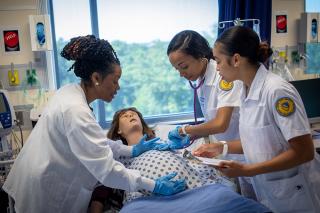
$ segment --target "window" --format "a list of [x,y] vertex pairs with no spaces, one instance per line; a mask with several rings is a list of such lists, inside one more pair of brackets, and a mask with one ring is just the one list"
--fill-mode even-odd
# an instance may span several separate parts
[[[77,79],[73,72],[67,72],[73,62],[66,60],[59,55],[62,49],[68,42],[72,38],[78,36],[92,34],[91,31],[89,0],[71,0],[67,1],[61,0],[54,0],[53,2],[54,20],[55,26],[54,26],[56,42],[56,47],[58,66],[56,70],[58,78],[57,80],[58,84],[58,88],[68,83],[77,81]],[[81,11],[81,15],[82,19],[79,21],[79,11]]]
[[[320,74],[320,43],[319,43],[309,42],[311,43],[306,43],[306,53],[307,67],[305,71],[306,73],[311,74]],[[319,0],[306,0],[305,3],[306,12],[311,13],[320,13],[320,4]],[[318,42],[319,40],[319,35],[320,37],[319,28],[319,24],[320,19],[318,17],[318,21],[312,23],[312,28],[314,25],[315,29],[314,27],[310,33],[315,33],[318,37]]]
[[[187,81],[179,76],[178,72],[171,67],[166,52],[169,42],[176,33],[186,29],[191,29],[203,34],[212,45],[217,35],[218,9],[218,0],[204,0],[200,2],[196,0],[164,0],[160,1],[138,0],[133,1],[127,0],[97,0],[97,14],[91,14],[91,16],[97,17],[98,23],[92,23],[97,24],[100,38],[106,39],[110,42],[120,58],[123,73],[120,82],[120,90],[115,98],[111,103],[99,105],[100,111],[99,120],[102,124],[111,119],[115,111],[124,107],[135,106],[140,110],[147,120],[156,121],[167,119],[182,115],[192,117],[193,105],[193,93]],[[52,0],[56,35],[57,53],[68,42],[71,37],[90,34],[91,30],[90,23],[90,0],[74,1]],[[71,65],[58,55],[58,70],[57,81],[59,86],[77,80],[73,73],[65,72]],[[81,10],[81,16],[78,15]],[[98,104],[93,107],[97,108]]]
[[305,1],[306,7],[306,12],[316,12],[320,13],[320,4],[318,0],[307,0]]

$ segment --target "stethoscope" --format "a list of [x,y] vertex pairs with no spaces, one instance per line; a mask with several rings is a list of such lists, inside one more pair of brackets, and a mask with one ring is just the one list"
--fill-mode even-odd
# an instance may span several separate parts
[[[205,80],[205,76],[203,76],[199,83],[197,84],[199,85],[194,84],[189,80],[190,87],[192,88],[194,92],[193,92],[194,94],[193,103],[194,117],[194,121],[195,119],[194,125],[197,125],[198,123],[196,113],[196,106],[197,90],[204,84]],[[185,148],[189,146],[194,142],[196,138],[190,138],[190,142],[187,146],[183,147]],[[208,63],[207,61],[207,65],[208,67]]]
[[[196,110],[196,106],[197,90],[204,84],[205,78],[205,74],[200,81],[198,85],[194,84],[189,80],[189,83],[194,92],[194,102],[193,100],[194,104],[193,102],[194,108],[193,106],[194,110],[194,115],[195,125],[199,124],[198,123],[197,121]],[[207,58],[203,58],[206,62],[206,68],[209,64],[209,62]]]
[[194,92],[194,96],[193,101],[194,99],[193,104],[194,112],[195,126],[198,122],[197,123],[196,109],[196,105],[197,91],[203,84],[205,80],[205,77],[203,77],[200,81],[198,85],[194,84],[189,80],[189,83]]
[[[204,76],[200,81],[198,85],[194,84],[189,80],[189,83],[194,92],[194,102],[193,106],[194,110],[194,114],[195,126],[198,122],[197,121],[196,110],[196,106],[197,90],[204,84],[205,78]],[[194,137],[190,138],[190,143],[183,147],[184,148],[186,148],[193,144],[196,138],[192,138]]]

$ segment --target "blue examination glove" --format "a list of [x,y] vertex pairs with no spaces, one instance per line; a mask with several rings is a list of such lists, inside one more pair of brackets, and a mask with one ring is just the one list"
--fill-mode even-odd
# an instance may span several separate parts
[[146,141],[147,135],[145,134],[140,140],[138,144],[134,145],[132,151],[132,157],[136,157],[145,152],[151,150],[162,150],[169,149],[169,147],[167,144],[163,143],[159,143],[160,138],[154,138],[150,140]]
[[176,180],[170,180],[173,178],[178,174],[175,172],[168,175],[161,177],[157,179],[156,180],[155,189],[154,187],[153,193],[161,195],[170,195],[175,194],[182,191],[186,189],[186,183],[184,179]]
[[190,136],[188,135],[182,138],[183,139],[178,139],[176,138],[172,139],[168,142],[169,146],[169,147],[171,150],[180,149],[184,148],[189,146],[190,142]]
[[154,150],[165,151],[166,150],[170,150],[171,148],[169,143],[165,142],[166,143],[162,142],[160,143],[158,143],[154,148]]
[[180,126],[176,126],[176,128],[172,130],[168,133],[168,139],[171,140],[177,138],[175,139],[180,139],[184,138],[179,134],[179,129],[183,126],[178,125]]
[[177,126],[175,129],[170,131],[168,135],[169,143],[169,145],[170,149],[174,150],[175,149],[181,149],[190,144],[190,137],[189,135],[183,136],[182,137],[179,133],[179,128],[181,128],[181,126]]

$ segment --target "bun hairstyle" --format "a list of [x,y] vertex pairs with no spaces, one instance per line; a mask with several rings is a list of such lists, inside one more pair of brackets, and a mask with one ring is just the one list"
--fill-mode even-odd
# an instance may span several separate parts
[[195,31],[190,30],[187,30],[183,31],[179,32],[181,33],[176,34],[170,42],[167,49],[167,55],[168,55],[173,52],[178,50],[197,59],[201,58],[205,58],[209,60],[214,58],[213,57],[212,49],[210,46],[208,42],[205,38]]
[[120,65],[120,62],[114,50],[110,44],[107,40],[97,38],[91,34],[86,36],[81,36],[73,38],[70,41],[63,49],[61,53],[61,56],[68,60],[73,60],[75,61],[68,71],[74,69],[75,75],[85,81],[90,81],[90,78],[93,72],[99,72],[103,77],[114,72],[113,65],[115,64]]
[[222,33],[216,41],[215,44],[221,44],[223,53],[229,56],[232,56],[237,53],[241,55],[240,56],[248,58],[249,62],[252,64],[265,63],[272,54],[273,52],[267,42],[261,42],[257,34],[251,28],[242,26],[235,26],[230,28],[229,28]]
[[261,42],[259,46],[258,55],[258,61],[263,63],[267,63],[268,61],[268,60],[273,53],[273,50],[272,50],[267,42]]

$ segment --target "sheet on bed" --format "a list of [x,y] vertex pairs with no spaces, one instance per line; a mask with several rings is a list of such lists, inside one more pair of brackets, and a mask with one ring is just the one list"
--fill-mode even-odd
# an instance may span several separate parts
[[233,213],[259,213],[272,212],[264,206],[253,200],[245,198],[240,195],[229,188],[221,184],[212,184],[192,189],[170,196],[158,196],[142,197],[134,200],[128,203],[121,209],[120,213],[161,213],[165,212],[176,213],[220,213],[224,212]]

